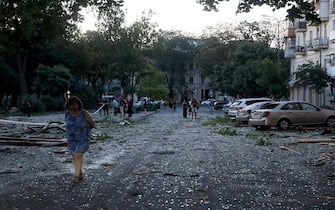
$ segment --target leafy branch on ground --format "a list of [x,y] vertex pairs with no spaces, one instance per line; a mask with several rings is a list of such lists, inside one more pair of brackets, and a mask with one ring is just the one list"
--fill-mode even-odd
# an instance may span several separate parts
[[236,130],[229,127],[226,127],[219,129],[218,133],[221,135],[227,135],[232,136],[237,135],[237,131]]
[[230,118],[226,116],[221,117],[223,116],[217,116],[219,117],[211,118],[207,118],[209,119],[202,124],[205,126],[215,126],[219,124],[220,125],[224,125],[235,126],[236,124],[236,122],[231,120],[232,119],[228,119]]
[[252,139],[254,139],[256,140],[256,145],[261,146],[268,146],[272,145],[272,143],[270,139],[271,139],[272,134],[270,133],[250,133],[245,136]]

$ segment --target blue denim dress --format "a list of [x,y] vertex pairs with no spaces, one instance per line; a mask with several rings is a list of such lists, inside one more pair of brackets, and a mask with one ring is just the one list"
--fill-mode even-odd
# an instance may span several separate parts
[[90,129],[88,124],[86,120],[84,111],[80,112],[79,116],[75,117],[71,116],[71,115],[68,109],[65,114],[65,119],[67,132],[68,150],[68,151],[70,155],[74,155],[76,153],[83,153],[87,151],[89,147],[90,133]]

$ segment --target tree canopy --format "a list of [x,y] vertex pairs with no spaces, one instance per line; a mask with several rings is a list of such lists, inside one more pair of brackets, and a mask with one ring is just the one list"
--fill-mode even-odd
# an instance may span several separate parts
[[323,90],[324,87],[327,87],[328,76],[327,71],[324,67],[323,69],[320,64],[314,64],[314,62],[310,61],[308,62],[298,66],[296,74],[296,78],[300,81],[302,85],[306,86],[310,86],[313,89],[319,93]]
[[[256,6],[268,5],[275,10],[283,8],[288,8],[287,11],[288,13],[287,18],[292,21],[296,19],[303,18],[309,21],[316,22],[320,22],[319,16],[315,11],[315,7],[314,3],[309,0],[286,0],[278,1],[258,0],[240,0],[236,13],[249,12]],[[220,2],[227,1],[231,0],[195,0],[200,4],[204,6],[204,10],[211,11],[213,10],[216,11],[218,10],[217,6]]]

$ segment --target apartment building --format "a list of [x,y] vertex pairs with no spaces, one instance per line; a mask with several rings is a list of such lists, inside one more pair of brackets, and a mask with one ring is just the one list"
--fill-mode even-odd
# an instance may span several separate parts
[[[211,93],[210,80],[207,78],[201,77],[200,72],[195,63],[195,61],[191,61],[186,67],[186,71],[184,77],[185,85],[183,91],[183,95],[190,99],[195,98],[198,100],[204,100],[208,98],[215,97],[214,92],[212,96]],[[179,102],[181,99],[182,95],[178,95]]]
[[327,69],[327,72],[330,77],[335,79],[335,0],[314,0],[316,11],[319,15],[321,22],[320,24],[314,25],[302,19],[296,21],[288,24],[285,34],[285,57],[290,58],[291,62],[290,71],[291,69],[291,79],[289,83],[290,91],[290,100],[300,100],[309,102],[321,106],[327,106],[335,108],[335,102],[330,85],[324,89],[323,93],[317,93],[312,88],[308,87],[302,86],[295,76],[298,66],[311,61],[315,64],[321,64],[321,66]]

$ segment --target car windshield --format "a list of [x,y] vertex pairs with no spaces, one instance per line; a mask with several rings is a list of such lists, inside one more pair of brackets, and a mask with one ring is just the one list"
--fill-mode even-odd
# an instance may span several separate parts
[[278,103],[270,103],[272,104],[267,104],[261,107],[261,109],[273,109],[279,105]]
[[236,101],[232,103],[231,106],[237,106],[242,103],[241,102],[241,101]]

